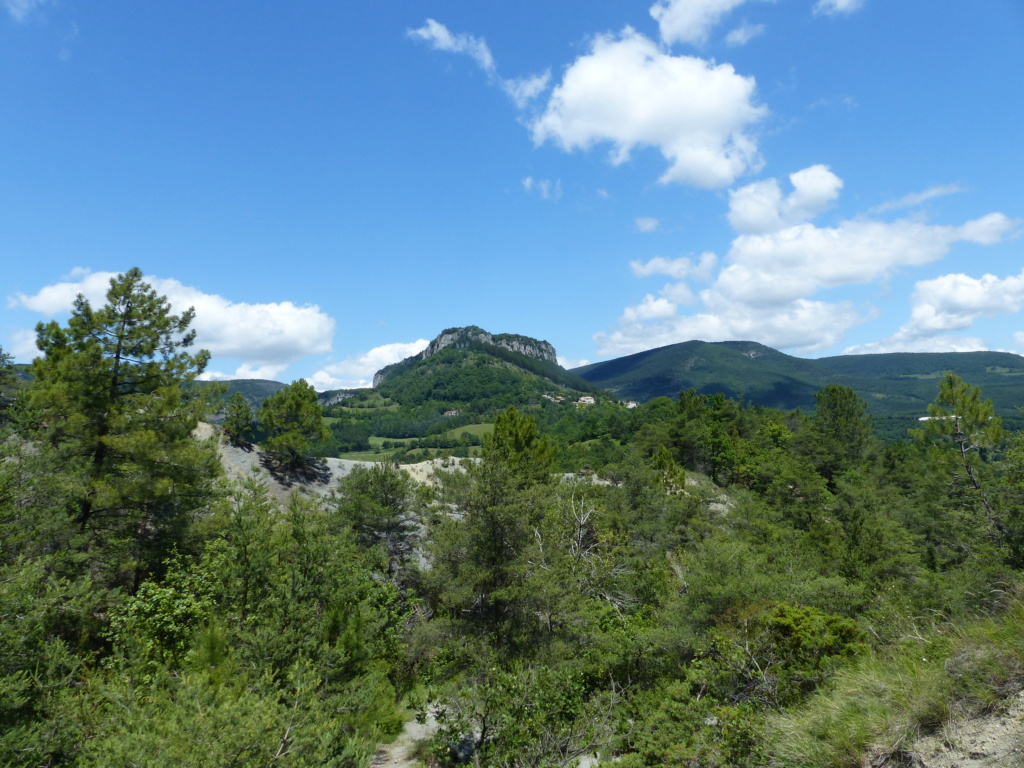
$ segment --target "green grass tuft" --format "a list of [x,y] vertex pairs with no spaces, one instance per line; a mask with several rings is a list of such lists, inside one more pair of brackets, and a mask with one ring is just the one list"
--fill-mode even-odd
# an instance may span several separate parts
[[835,676],[832,683],[804,706],[776,717],[772,724],[772,766],[779,768],[855,768],[862,765],[866,751],[896,755],[919,735],[937,730],[952,717],[984,713],[997,708],[1005,699],[1024,688],[1024,602],[1017,600],[1001,615],[942,632],[927,640],[913,639],[889,655],[871,654]]

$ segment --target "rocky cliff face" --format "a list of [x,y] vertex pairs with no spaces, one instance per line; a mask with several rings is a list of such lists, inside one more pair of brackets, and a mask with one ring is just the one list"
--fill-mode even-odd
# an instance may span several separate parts
[[549,342],[514,334],[491,334],[476,326],[447,329],[439,335],[420,353],[397,364],[383,368],[374,375],[373,387],[378,386],[398,367],[412,360],[424,360],[449,347],[461,348],[476,344],[493,346],[557,365],[557,357],[555,349]]

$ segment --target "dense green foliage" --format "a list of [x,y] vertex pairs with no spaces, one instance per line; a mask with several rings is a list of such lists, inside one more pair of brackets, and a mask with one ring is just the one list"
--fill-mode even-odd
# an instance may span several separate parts
[[689,341],[575,369],[574,373],[620,397],[644,401],[661,396],[674,397],[678,391],[693,388],[701,394],[721,394],[768,408],[813,410],[817,392],[831,383],[852,388],[867,404],[881,436],[888,440],[901,440],[917,418],[925,414],[939,380],[949,370],[981,387],[1018,429],[1024,427],[1024,421],[1010,410],[1018,404],[1024,361],[1019,355],[997,352],[945,353],[898,353],[807,359],[793,357],[753,342],[710,342]]
[[429,405],[439,409],[463,408],[481,414],[540,399],[543,395],[557,392],[603,394],[594,386],[554,364],[495,346],[475,342],[446,348],[423,360],[412,358],[388,369],[389,375],[377,388],[382,395],[407,405]]
[[305,380],[298,380],[267,397],[261,404],[257,416],[261,430],[266,436],[261,445],[266,455],[283,466],[292,469],[302,466],[311,458],[314,444],[330,437],[330,431],[323,424],[321,410],[315,391]]
[[[135,270],[115,279],[103,309],[79,300],[68,327],[40,326],[42,357],[0,429],[0,764],[16,766],[367,766],[377,746],[397,733],[408,708],[433,715],[439,728],[418,753],[433,766],[570,766],[587,754],[626,768],[669,765],[713,767],[856,766],[870,753],[896,756],[916,730],[935,728],[959,705],[983,708],[1024,687],[1019,626],[1024,548],[1024,435],[1005,432],[995,408],[977,388],[951,373],[938,378],[934,405],[913,441],[885,444],[876,439],[867,406],[852,387],[833,383],[816,391],[814,414],[775,410],[692,389],[630,409],[604,400],[588,406],[539,397],[493,413],[493,431],[375,391],[332,403],[327,430],[313,390],[298,381],[264,401],[259,420],[278,461],[300,463],[327,444],[367,444],[373,425],[418,429],[417,441],[449,439],[465,426],[481,444],[479,459],[438,471],[434,484],[420,485],[391,461],[356,468],[323,496],[295,495],[280,503],[258,481],[234,486],[219,478],[215,445],[192,437],[207,404],[193,383],[207,356],[189,351],[191,312],[175,316]],[[244,402],[232,397],[227,422],[238,438],[246,423]]]
[[280,510],[258,484],[230,491],[217,483],[219,464],[214,446],[190,436],[205,406],[191,380],[202,370],[206,353],[189,354],[191,312],[171,316],[166,303],[133,270],[112,280],[105,307],[94,309],[80,297],[67,329],[54,324],[38,328],[42,356],[34,366],[35,379],[16,403],[0,437],[0,764],[13,766],[74,765],[88,766],[363,765],[380,740],[400,727],[394,705],[411,680],[403,671],[401,633],[408,609],[395,586],[377,577],[378,561],[358,544],[350,523],[329,505],[296,499]]
[[225,434],[234,445],[248,445],[253,437],[253,429],[254,415],[251,405],[240,392],[235,392],[229,397],[225,410],[225,415],[222,424],[222,428]]

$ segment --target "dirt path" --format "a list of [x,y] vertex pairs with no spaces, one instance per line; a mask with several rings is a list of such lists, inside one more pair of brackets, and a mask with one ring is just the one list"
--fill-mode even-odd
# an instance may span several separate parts
[[922,768],[1024,768],[1024,692],[1011,700],[1005,712],[946,724],[939,734],[920,739],[912,746],[913,765]]
[[432,715],[428,715],[426,722],[421,723],[414,719],[407,721],[402,732],[392,744],[381,745],[371,764],[375,768],[412,768],[422,764],[414,760],[411,753],[415,743],[432,736],[437,729],[437,725]]

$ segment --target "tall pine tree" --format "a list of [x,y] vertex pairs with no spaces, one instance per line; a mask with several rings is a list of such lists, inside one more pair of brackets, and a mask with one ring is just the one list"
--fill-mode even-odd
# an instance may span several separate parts
[[99,562],[133,586],[159,562],[182,533],[192,514],[209,502],[212,481],[220,469],[214,445],[197,441],[191,436],[207,406],[201,389],[191,383],[204,369],[210,356],[207,351],[189,352],[196,334],[189,329],[195,314],[191,308],[180,315],[172,314],[168,301],[144,281],[141,271],[136,268],[111,279],[105,305],[96,310],[82,294],[76,298],[67,328],[55,322],[37,325],[37,344],[43,355],[34,362],[30,402],[41,419],[49,445],[63,455],[67,471],[79,473],[80,489],[69,512]]

